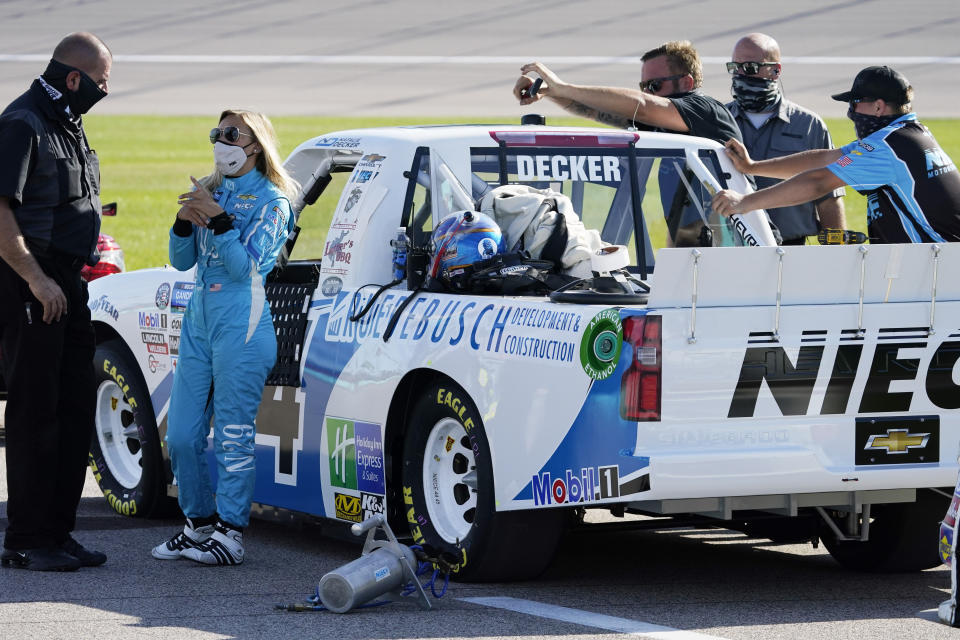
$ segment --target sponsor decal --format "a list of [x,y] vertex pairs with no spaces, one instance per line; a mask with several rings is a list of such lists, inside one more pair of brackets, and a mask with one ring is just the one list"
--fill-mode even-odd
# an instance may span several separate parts
[[385,514],[384,496],[365,493],[361,493],[361,498],[362,520],[365,520],[377,514]]
[[866,151],[871,152],[875,150],[873,146],[868,143],[861,141],[858,145]]
[[852,159],[848,155],[844,155],[839,159],[835,162],[840,166],[845,167],[852,163]]
[[195,283],[191,282],[176,282],[173,287],[171,301],[171,311],[175,313],[184,313],[195,288]]
[[150,332],[141,332],[142,340],[147,346],[148,353],[165,355],[169,354],[166,338],[163,334]]
[[162,283],[157,289],[155,296],[155,303],[158,309],[165,310],[170,302],[171,288],[170,283]]
[[855,465],[939,463],[939,416],[911,416],[909,417],[891,417],[857,418],[855,432],[856,442]]
[[926,162],[927,177],[932,178],[952,171],[956,171],[956,167],[950,159],[938,146],[934,148],[924,150],[924,154]]
[[517,155],[517,172],[519,180],[524,181],[544,180],[598,182],[621,182],[620,158],[615,156],[540,155],[533,156]]
[[321,291],[324,296],[330,297],[335,295],[341,291],[343,287],[343,281],[341,278],[334,276],[330,276],[323,280],[321,287]]
[[170,330],[178,333],[181,331],[182,321],[182,316],[173,316],[170,320]]
[[91,312],[101,311],[116,321],[118,320],[119,314],[115,306],[111,303],[106,295],[103,295],[90,303],[89,306]]
[[360,164],[370,164],[382,162],[386,157],[382,155],[377,154],[372,154],[364,155],[361,159]]
[[354,425],[356,461],[357,489],[370,493],[385,494],[385,486],[383,446],[379,425],[359,422]]
[[324,251],[323,259],[329,261],[329,270],[345,275],[348,271],[344,268],[335,269],[335,265],[349,265],[352,257],[353,240],[348,240],[351,230],[343,230],[339,234],[333,241],[327,241]]
[[327,435],[331,485],[338,487],[357,490],[354,424],[352,421],[332,418],[328,418],[326,427]]
[[378,582],[390,576],[390,570],[386,565],[374,571],[375,582]]
[[356,522],[362,522],[361,511],[361,499],[357,496],[334,492],[334,497],[336,518]]
[[168,338],[169,350],[171,355],[179,355],[179,349],[180,335],[176,334],[170,334]]
[[[533,497],[535,505],[568,504],[615,498],[621,496],[621,486],[618,465],[587,467],[576,470],[567,469],[561,477],[551,477],[550,472],[543,472],[532,476]],[[645,487],[635,488],[631,487],[630,493],[649,489],[649,483]],[[649,478],[645,474],[642,478]]]
[[148,356],[148,367],[151,373],[155,373],[166,370],[166,364],[160,359],[151,353]]
[[355,148],[359,146],[361,138],[348,137],[324,136],[318,139],[314,144],[317,148],[318,147]]
[[345,212],[349,212],[357,203],[360,199],[363,194],[363,189],[359,187],[355,187],[350,193],[349,197],[345,203],[344,210]]
[[145,344],[165,344],[166,340],[164,335],[160,333],[148,332],[141,332],[142,340]]
[[371,170],[356,170],[350,181],[357,184],[363,184],[369,182],[377,176],[379,172]]
[[[428,341],[453,346],[463,343],[474,351],[545,361],[574,362],[579,349],[572,334],[580,333],[582,316],[578,312],[555,308],[515,306],[457,299],[453,296],[443,299],[425,294],[416,297],[398,324],[391,340]],[[360,291],[355,298],[344,293],[335,302],[326,326],[325,337],[326,342],[358,343],[380,339],[395,309],[409,294],[386,294],[373,301],[370,311],[359,321],[350,322],[350,316],[369,302],[373,294]],[[523,335],[533,330],[537,331],[537,336]]]
[[[844,330],[835,352],[831,350],[832,362],[824,358],[825,346],[815,344],[802,344],[794,361],[780,344],[757,345],[746,348],[739,376],[728,410],[728,418],[754,417],[761,387],[774,398],[781,415],[827,415],[851,413],[888,413],[909,411],[915,395],[924,395],[938,409],[960,409],[960,386],[952,374],[960,356],[960,341],[948,338],[938,344],[922,339],[903,341],[897,340],[897,334],[911,333],[909,328],[879,328],[877,341],[855,338],[855,330]],[[814,386],[822,368],[829,381],[821,404],[811,406]],[[859,366],[866,357],[870,366]],[[918,379],[920,372],[925,372],[924,380]]]
[[143,312],[139,312],[138,317],[139,327],[144,328],[159,329],[166,328],[166,314],[162,314],[158,312],[151,313]]
[[385,484],[383,446],[380,426],[376,424],[333,418],[327,418],[327,438],[331,484],[336,487],[379,494],[385,494]]
[[254,201],[258,199],[258,196],[254,194],[239,194],[235,196],[238,200],[247,201]]
[[580,342],[580,356],[581,364],[585,373],[595,380],[602,380],[612,375],[616,367],[622,347],[622,322],[617,309],[606,309],[593,317],[588,324]]
[[254,206],[254,204],[249,202],[237,202],[233,203],[233,210],[239,210],[243,211],[252,209]]
[[452,448],[456,441],[450,436],[448,435],[446,439],[445,446],[445,450],[448,454],[452,449]]

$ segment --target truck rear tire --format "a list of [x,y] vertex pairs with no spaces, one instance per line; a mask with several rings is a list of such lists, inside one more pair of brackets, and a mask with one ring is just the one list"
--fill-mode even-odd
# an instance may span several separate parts
[[939,525],[945,514],[951,500],[951,490],[946,488],[944,496],[931,489],[917,489],[917,501],[910,503],[880,504],[872,506],[869,538],[866,542],[850,541],[838,541],[830,530],[821,533],[821,538],[833,558],[845,568],[870,572],[907,572],[918,571],[938,566],[941,562],[938,551],[938,537]]
[[564,531],[566,509],[496,512],[490,450],[480,415],[467,395],[453,384],[433,383],[420,395],[411,412],[404,441],[402,478],[403,490],[403,510],[415,544],[420,544],[430,553],[440,553],[453,566],[451,577],[459,581],[484,582],[528,579],[539,575],[551,562]]
[[89,456],[89,465],[110,506],[121,515],[147,518],[171,515],[176,509],[176,501],[166,496],[166,487],[160,443],[154,412],[146,384],[135,361],[123,341],[116,339],[103,342],[97,346],[94,362],[97,379],[97,402],[94,431]]

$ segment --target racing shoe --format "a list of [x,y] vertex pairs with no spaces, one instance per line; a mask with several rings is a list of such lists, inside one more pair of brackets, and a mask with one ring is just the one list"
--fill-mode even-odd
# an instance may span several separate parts
[[196,527],[191,519],[187,518],[183,530],[175,535],[169,540],[154,547],[151,552],[153,557],[162,560],[175,560],[180,558],[184,550],[193,548],[209,539],[214,532],[214,523]]
[[242,529],[236,528],[219,520],[215,525],[213,534],[205,541],[182,551],[183,557],[205,564],[221,566],[228,565],[237,565],[243,563],[244,553],[242,538]]

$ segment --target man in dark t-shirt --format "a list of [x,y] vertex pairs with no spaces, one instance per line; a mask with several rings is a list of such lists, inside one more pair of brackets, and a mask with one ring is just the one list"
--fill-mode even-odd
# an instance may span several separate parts
[[[512,91],[522,105],[530,105],[543,98],[548,98],[574,115],[591,119],[603,124],[625,128],[632,126],[648,130],[682,133],[713,139],[723,144],[730,138],[741,139],[740,131],[733,117],[722,103],[699,92],[702,81],[702,65],[698,54],[689,41],[672,41],[646,52],[642,57],[640,90],[620,87],[589,86],[566,83],[542,63],[535,62],[524,65]],[[536,95],[529,95],[529,90],[535,81],[528,73],[538,74],[544,81]]]
[[[702,65],[698,54],[689,41],[671,41],[647,52],[642,57],[640,90],[619,87],[589,86],[566,83],[542,63],[535,62],[524,65],[512,91],[522,105],[529,105],[543,98],[548,98],[572,114],[615,127],[685,134],[711,139],[723,144],[730,139],[742,140],[740,130],[733,117],[723,104],[699,91],[702,81]],[[660,187],[664,210],[670,231],[668,243],[672,244],[678,240],[678,228],[689,244],[703,225],[694,207],[673,202],[680,179],[673,163],[663,163],[660,169]],[[538,73],[543,82],[537,93],[531,97],[530,90],[535,81],[528,73]]]
[[940,242],[960,242],[960,173],[926,127],[920,123],[911,109],[913,89],[903,75],[887,66],[865,68],[857,76],[850,91],[831,96],[836,100],[849,103],[848,117],[854,122],[858,139],[839,149],[816,150],[755,162],[738,141],[727,142],[729,157],[740,172],[790,179],[746,196],[732,191],[721,191],[713,200],[713,209],[724,216],[758,208],[772,208],[810,200],[846,184],[867,196],[868,232],[872,243]]

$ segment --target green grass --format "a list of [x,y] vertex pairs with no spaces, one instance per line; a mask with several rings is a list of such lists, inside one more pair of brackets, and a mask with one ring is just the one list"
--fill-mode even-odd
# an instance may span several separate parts
[[[92,114],[84,118],[87,134],[101,161],[102,201],[118,203],[119,215],[115,218],[104,218],[103,231],[115,237],[124,250],[128,270],[166,264],[168,231],[177,210],[177,196],[190,188],[189,176],[199,177],[208,173],[212,166],[212,151],[206,134],[216,123],[215,117],[176,116],[100,116]],[[375,126],[476,122],[477,118],[367,118],[277,117],[272,119],[280,142],[281,156],[285,158],[301,141],[332,131]],[[951,158],[960,158],[960,120],[924,120]],[[864,198],[848,187],[845,202],[848,227],[860,231],[866,231]],[[852,123],[846,119],[828,119],[827,123],[836,145],[842,145],[855,138]],[[337,197],[323,197],[318,205],[321,210],[311,214],[317,229],[330,219]],[[565,126],[590,123],[576,118],[551,118],[550,123]],[[330,194],[339,186],[335,183],[329,187]],[[322,242],[322,238],[313,237],[313,242]]]

